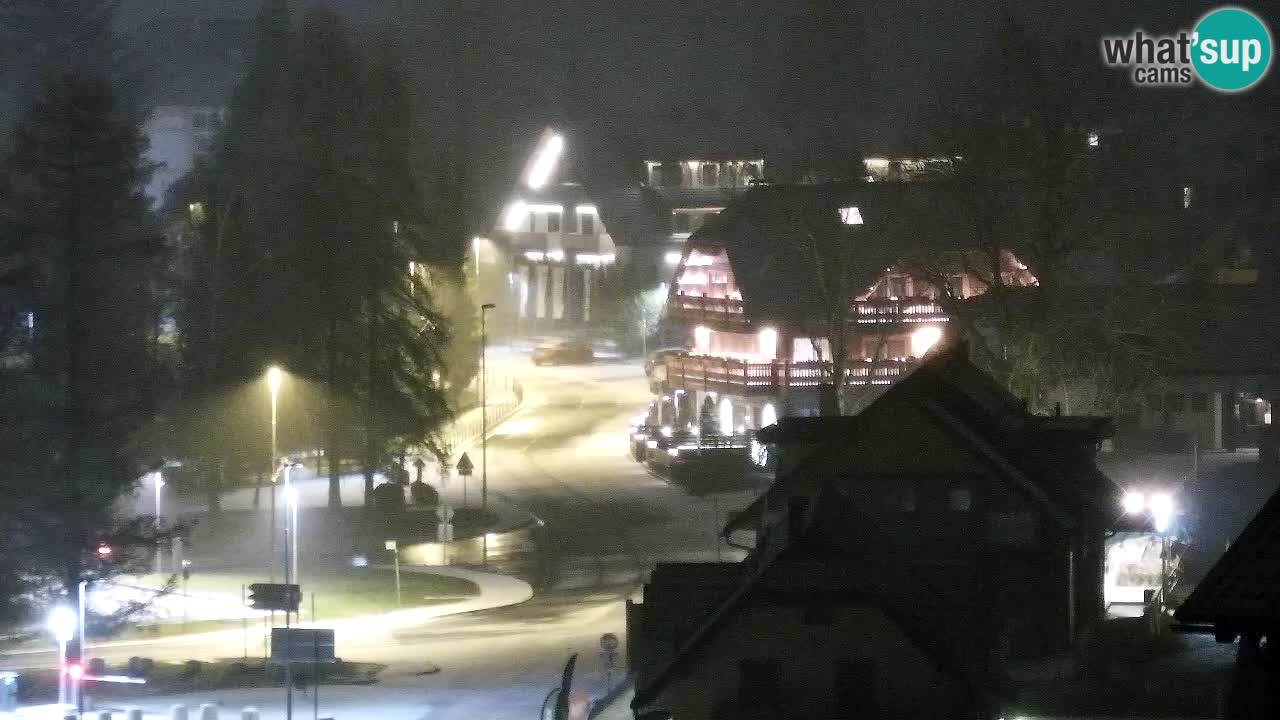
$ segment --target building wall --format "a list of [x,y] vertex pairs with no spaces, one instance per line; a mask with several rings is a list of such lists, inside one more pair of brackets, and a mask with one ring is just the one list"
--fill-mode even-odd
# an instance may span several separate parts
[[214,137],[221,122],[221,108],[202,106],[159,106],[152,111],[144,126],[144,132],[149,144],[146,155],[148,160],[157,165],[147,185],[146,193],[155,205],[161,203],[170,187],[194,168],[196,159],[209,151]]
[[780,679],[777,701],[783,711],[780,717],[841,718],[834,703],[839,684],[836,669],[841,661],[868,661],[872,670],[870,706],[885,716],[899,718],[931,718],[949,716],[957,691],[930,660],[876,607],[833,607],[826,624],[801,607],[763,602],[742,609],[705,646],[686,674],[672,682],[655,706],[673,710],[673,720],[699,720],[737,717],[754,708],[740,708],[741,661],[777,661]]

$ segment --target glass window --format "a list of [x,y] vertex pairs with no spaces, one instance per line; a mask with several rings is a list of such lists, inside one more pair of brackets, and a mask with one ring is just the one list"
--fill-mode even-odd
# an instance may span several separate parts
[[703,162],[700,167],[700,184],[704,187],[713,187],[717,185],[719,180],[719,165],[716,163]]
[[1207,397],[1205,393],[1201,392],[1196,392],[1191,394],[1191,408],[1192,412],[1203,412],[1207,411]]
[[683,183],[683,170],[680,162],[667,162],[660,165],[661,184],[666,187],[680,187]]
[[595,216],[591,214],[579,214],[579,230],[582,235],[595,235],[594,224]]
[[554,233],[560,232],[560,225],[561,217],[558,212],[550,212],[547,217],[547,232]]
[[950,487],[947,492],[947,507],[948,511],[957,512],[968,512],[972,510],[973,499],[971,489],[965,485],[957,484]]

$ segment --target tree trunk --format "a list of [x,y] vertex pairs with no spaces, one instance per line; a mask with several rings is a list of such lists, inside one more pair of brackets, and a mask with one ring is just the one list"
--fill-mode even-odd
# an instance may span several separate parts
[[340,459],[339,452],[340,432],[338,419],[337,348],[337,320],[331,308],[326,345],[327,367],[327,388],[328,422],[326,446],[325,452],[328,459],[329,480],[328,489],[328,508],[335,509],[341,507],[340,481]]
[[224,486],[226,461],[224,457],[219,457],[215,467],[206,473],[206,488],[208,509],[211,514],[216,514],[221,510],[220,494]]
[[377,448],[379,441],[377,426],[375,394],[378,380],[377,363],[378,332],[376,316],[377,310],[371,297],[368,303],[367,351],[367,389],[365,409],[365,443],[363,463],[364,483],[364,504],[366,509],[371,508],[377,457]]

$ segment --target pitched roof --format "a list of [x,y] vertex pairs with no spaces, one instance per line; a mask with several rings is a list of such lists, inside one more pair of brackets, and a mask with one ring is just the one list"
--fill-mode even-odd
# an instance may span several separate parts
[[[930,354],[924,361],[894,383],[855,416],[783,419],[758,433],[759,441],[774,444],[805,443],[844,449],[851,437],[868,429],[868,414],[888,403],[905,402],[921,408],[943,428],[961,439],[1061,527],[1073,527],[1077,521],[1062,503],[1063,498],[1034,479],[1050,474],[1045,466],[1045,459],[1021,451],[1031,439],[1060,438],[1067,444],[1091,443],[1110,435],[1114,429],[1109,418],[1081,417],[1047,417],[1030,415],[1020,401],[969,361],[965,343],[952,343]],[[729,522],[724,529],[725,535],[744,528],[773,500],[794,490],[793,478],[812,470],[826,460],[820,452],[815,452]]]
[[705,619],[668,664],[645,685],[637,687],[632,706],[638,710],[654,702],[669,683],[684,673],[700,656],[702,649],[759,593],[778,591],[793,593],[840,592],[847,602],[879,607],[894,624],[943,671],[965,683],[969,690],[989,684],[978,680],[981,664],[965,643],[947,630],[968,607],[977,607],[976,603],[952,602],[945,596],[978,592],[979,585],[961,576],[949,576],[943,590],[911,571],[906,558],[876,521],[836,494],[830,492],[808,517],[805,531],[768,556],[749,559],[743,565],[756,564],[745,572],[738,588]]
[[[845,288],[852,296],[866,289],[904,254],[906,242],[900,239],[918,232],[921,219],[937,213],[929,210],[936,201],[936,183],[850,182],[819,185],[764,185],[747,190],[689,238],[690,247],[711,251],[725,248],[744,301],[744,311],[752,321],[801,325],[824,307],[819,278],[852,278]],[[857,206],[863,221],[859,226],[842,225],[838,209]],[[852,265],[844,273],[829,259],[847,257]],[[854,243],[853,253],[848,252],[845,243]]]
[[1280,490],[1272,496],[1175,613],[1176,621],[1189,626],[1212,626],[1221,639],[1232,638],[1240,632],[1275,632],[1280,629]]

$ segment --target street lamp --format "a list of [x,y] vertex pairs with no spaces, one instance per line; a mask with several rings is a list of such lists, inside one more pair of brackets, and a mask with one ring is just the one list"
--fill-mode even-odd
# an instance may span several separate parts
[[495,303],[486,303],[481,305],[481,391],[482,429],[482,512],[487,509],[487,370],[486,365],[487,353],[486,312],[495,308]]
[[162,541],[159,537],[161,520],[161,489],[164,485],[163,476],[161,471],[157,470],[152,473],[155,497],[155,514],[154,527],[157,534],[156,543],[155,568],[155,573],[159,574],[163,572],[163,549]]
[[281,471],[284,477],[284,488],[286,517],[285,521],[285,534],[286,552],[285,563],[286,583],[298,584],[298,531],[297,518],[298,496],[297,488],[291,485],[291,470],[303,467],[302,463],[294,462],[285,459]]
[[60,705],[67,703],[66,680],[68,672],[66,666],[66,650],[67,644],[74,637],[78,621],[75,611],[63,605],[54,607],[50,612],[47,624],[59,647],[59,664],[58,701]]
[[276,530],[275,523],[276,512],[275,471],[276,464],[279,460],[277,448],[277,411],[279,390],[283,380],[283,371],[277,366],[272,366],[267,370],[266,377],[270,400],[270,449],[271,457],[268,467],[272,473],[271,500],[270,540],[269,563],[270,581],[274,583],[275,579],[274,571],[275,543]]

